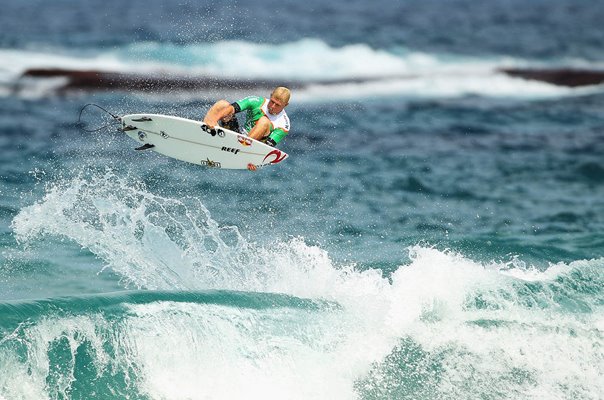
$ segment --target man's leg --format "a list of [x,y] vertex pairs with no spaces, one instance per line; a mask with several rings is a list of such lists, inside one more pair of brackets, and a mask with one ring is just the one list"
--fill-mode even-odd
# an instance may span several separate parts
[[207,113],[203,121],[208,125],[212,127],[216,126],[219,120],[231,114],[233,114],[234,110],[230,103],[225,100],[220,100],[214,104]]
[[261,140],[265,137],[270,133],[271,122],[266,116],[262,116],[256,123],[256,124],[249,133],[248,136],[256,140]]
[[238,120],[235,114],[231,114],[226,117],[222,118],[219,122],[221,126],[237,133],[241,133],[241,132]]

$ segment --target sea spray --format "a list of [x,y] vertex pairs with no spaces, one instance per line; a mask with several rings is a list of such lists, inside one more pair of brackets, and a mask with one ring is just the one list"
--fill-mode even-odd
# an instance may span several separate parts
[[[151,193],[144,185],[127,177],[118,176],[111,169],[104,172],[84,173],[49,184],[43,199],[24,209],[14,218],[12,226],[19,241],[26,245],[45,235],[59,236],[73,241],[105,261],[106,265],[121,275],[127,287],[151,289],[217,289],[274,291],[314,297],[331,293],[334,282],[348,282],[352,279],[367,279],[379,286],[386,284],[378,270],[355,272],[352,265],[335,268],[327,253],[318,247],[307,245],[302,238],[294,238],[267,248],[246,240],[235,226],[220,226],[211,216],[209,211],[198,198],[170,198]],[[307,284],[309,277],[313,282]]]
[[92,173],[92,177],[83,173],[73,178],[58,181],[50,185],[43,200],[22,210],[12,223],[18,239],[24,243],[42,235],[54,235],[70,239],[91,251],[106,262],[109,267],[121,274],[127,286],[151,289],[203,289],[195,285],[203,279],[194,279],[191,274],[205,274],[219,281],[223,264],[237,263],[237,257],[245,257],[246,251],[234,252],[242,238],[235,227],[219,227],[210,217],[206,208],[197,199],[188,199],[194,204],[193,209],[183,201],[165,198],[146,191],[143,185],[116,175],[108,169],[104,174]]

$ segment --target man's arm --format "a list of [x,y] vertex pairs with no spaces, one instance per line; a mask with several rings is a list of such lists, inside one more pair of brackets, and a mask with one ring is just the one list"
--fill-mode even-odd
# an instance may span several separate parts
[[274,147],[285,138],[288,133],[288,132],[281,128],[277,128],[271,132],[269,136],[266,140],[265,143],[271,146]]

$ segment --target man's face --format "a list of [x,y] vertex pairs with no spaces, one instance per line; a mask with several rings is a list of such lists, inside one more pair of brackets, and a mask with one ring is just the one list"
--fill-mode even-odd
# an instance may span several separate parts
[[275,115],[280,113],[287,105],[287,103],[285,103],[281,100],[273,96],[271,96],[267,107],[270,114],[271,114]]

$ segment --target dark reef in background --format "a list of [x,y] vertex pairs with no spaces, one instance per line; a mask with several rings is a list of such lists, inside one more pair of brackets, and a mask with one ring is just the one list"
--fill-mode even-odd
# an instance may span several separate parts
[[[67,78],[66,83],[57,89],[58,91],[81,90],[91,91],[98,90],[129,90],[152,91],[165,91],[178,90],[185,91],[226,88],[240,90],[267,88],[284,85],[294,88],[301,88],[312,83],[319,83],[324,85],[348,83],[360,83],[373,79],[351,79],[331,80],[316,82],[282,81],[259,79],[240,79],[209,77],[183,76],[159,73],[146,75],[133,73],[108,72],[93,70],[77,70],[45,68],[30,69],[23,73],[22,78],[33,78],[37,79],[52,78]],[[566,68],[550,69],[518,68],[506,68],[495,71],[524,79],[545,82],[559,86],[576,87],[604,84],[604,71],[594,70],[583,70]],[[400,76],[401,80],[410,76]],[[375,78],[379,80],[388,78]]]
[[522,68],[511,68],[507,69],[501,69],[500,71],[511,76],[523,78],[523,79],[540,81],[550,83],[559,86],[576,87],[600,84],[604,82],[604,71],[594,70],[586,70],[566,68],[546,69]]

